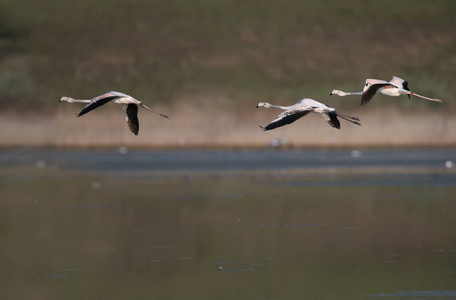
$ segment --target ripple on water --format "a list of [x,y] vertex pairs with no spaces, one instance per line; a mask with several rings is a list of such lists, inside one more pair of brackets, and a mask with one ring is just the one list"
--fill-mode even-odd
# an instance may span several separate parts
[[327,226],[327,224],[323,223],[316,223],[314,224],[261,224],[262,227],[320,227]]
[[252,271],[255,269],[251,268],[232,268],[228,269],[222,268],[221,265],[218,269],[218,271],[222,271],[239,272]]
[[46,274],[43,276],[48,277],[59,278],[66,277],[69,275],[65,273],[56,273],[54,274]]
[[429,298],[427,297],[432,297],[432,299],[448,299],[448,297],[456,297],[456,290],[430,290],[426,291],[399,291],[395,293],[380,293],[368,295],[371,297],[387,298],[400,297],[424,297]]

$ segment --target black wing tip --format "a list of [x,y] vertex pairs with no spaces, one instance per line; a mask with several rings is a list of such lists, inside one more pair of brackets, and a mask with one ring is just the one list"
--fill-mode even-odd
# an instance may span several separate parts
[[332,112],[327,114],[328,118],[329,116],[329,120],[327,121],[330,126],[335,128],[340,129],[340,122],[337,117],[337,113],[335,112]]
[[364,95],[361,100],[361,101],[360,105],[364,107],[366,106],[371,99],[371,97],[369,97],[366,95]]
[[136,126],[135,125],[131,123],[127,123],[128,126],[131,132],[135,134],[137,136],[139,132],[139,126],[140,125]]
[[408,86],[409,83],[408,82],[404,80],[403,84],[403,88],[408,91],[410,91],[409,87]]

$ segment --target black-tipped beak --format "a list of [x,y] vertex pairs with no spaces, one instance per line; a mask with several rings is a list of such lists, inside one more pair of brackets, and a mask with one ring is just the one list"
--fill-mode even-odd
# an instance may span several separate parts
[[333,94],[331,91],[329,95],[332,96]]

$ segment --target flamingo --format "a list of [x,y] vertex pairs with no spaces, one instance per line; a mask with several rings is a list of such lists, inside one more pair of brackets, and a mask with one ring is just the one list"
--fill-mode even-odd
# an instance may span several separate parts
[[75,117],[80,117],[85,114],[109,102],[124,104],[123,110],[126,115],[126,120],[127,124],[132,132],[136,135],[138,135],[139,129],[139,121],[137,116],[138,110],[138,105],[159,115],[162,117],[169,119],[169,117],[161,113],[155,111],[145,105],[140,101],[126,94],[120,92],[113,91],[106,93],[89,100],[85,99],[73,99],[73,98],[64,96],[58,101],[60,102],[64,101],[70,103],[88,103]]
[[270,123],[266,127],[259,126],[265,131],[266,131],[292,123],[297,120],[311,112],[320,113],[330,125],[335,128],[340,129],[340,123],[337,117],[339,117],[345,120],[357,125],[361,125],[358,118],[344,115],[337,113],[335,109],[317,101],[309,98],[304,98],[295,104],[290,106],[283,106],[273,105],[269,103],[263,102],[258,103],[257,107],[272,108],[278,108],[285,111],[280,114]]
[[365,85],[363,91],[364,92],[345,92],[338,90],[334,90],[329,94],[332,95],[344,96],[351,95],[362,95],[361,105],[365,107],[372,98],[377,92],[384,95],[397,97],[403,94],[407,94],[410,100],[410,95],[416,96],[431,101],[443,103],[441,99],[430,98],[419,95],[410,91],[408,87],[408,82],[398,77],[394,76],[392,80],[388,82],[383,80],[375,79],[366,79]]

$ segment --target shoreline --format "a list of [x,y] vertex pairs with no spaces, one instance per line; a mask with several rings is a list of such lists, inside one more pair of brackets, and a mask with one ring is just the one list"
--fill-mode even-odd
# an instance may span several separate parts
[[170,121],[145,112],[139,111],[140,127],[139,135],[135,137],[126,124],[123,112],[116,106],[93,112],[81,118],[75,118],[73,114],[78,108],[69,105],[48,114],[39,114],[16,112],[3,112],[0,116],[0,149],[16,148],[20,147],[76,149],[116,149],[122,147],[130,149],[182,150],[203,149],[270,149],[289,148],[294,149],[375,148],[392,148],[456,147],[456,119],[450,112],[422,110],[405,113],[394,108],[376,108],[368,111],[356,110],[343,111],[344,114],[356,116],[361,119],[362,127],[341,120],[341,130],[331,128],[319,114],[310,114],[292,124],[270,131],[264,132],[257,126],[266,124],[278,115],[279,110],[251,109],[240,109],[230,105],[220,114],[217,103],[200,110],[190,106],[178,105],[171,107],[158,107],[157,111],[172,112]]
[[425,149],[429,148],[438,149],[449,149],[456,148],[456,143],[450,144],[405,144],[395,145],[373,144],[365,145],[349,144],[329,146],[311,145],[304,146],[304,145],[280,147],[275,147],[268,145],[209,145],[178,146],[174,145],[146,146],[107,145],[95,145],[89,146],[71,145],[59,146],[50,144],[48,145],[26,145],[22,144],[14,145],[0,145],[0,151],[5,151],[24,148],[31,149],[37,149],[72,150],[81,151],[85,150],[90,151],[117,151],[121,152],[128,151],[178,151],[251,151],[269,150],[271,151],[292,150],[300,151],[309,150],[371,150],[376,149],[380,150],[385,149]]

